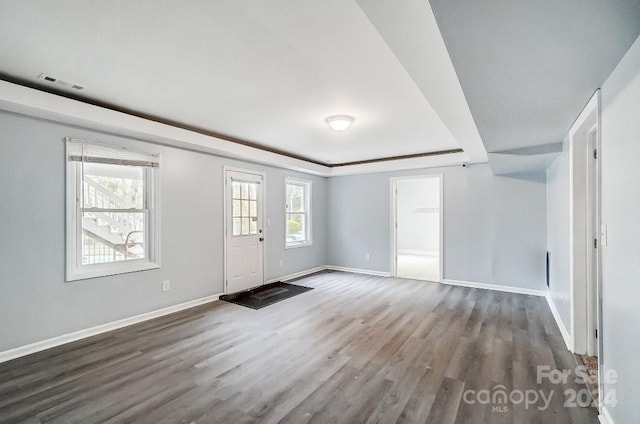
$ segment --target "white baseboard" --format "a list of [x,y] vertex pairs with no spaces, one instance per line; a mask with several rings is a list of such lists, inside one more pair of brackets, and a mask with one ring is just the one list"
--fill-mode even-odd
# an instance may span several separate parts
[[325,268],[328,270],[348,272],[362,274],[373,275],[378,276],[389,277],[392,275],[388,272],[377,271],[371,270],[362,269],[343,267],[339,266],[327,265]]
[[265,284],[268,284],[280,281],[283,282],[298,278],[303,277],[307,275],[326,270],[326,266],[317,267],[301,271],[280,277],[271,279],[266,281]]
[[601,423],[604,424],[616,424],[611,416],[609,411],[605,405],[601,409],[601,413],[598,417]]
[[551,310],[553,316],[560,331],[564,341],[567,349],[571,351],[571,339],[569,333],[566,328],[554,303],[549,292],[547,292],[546,296],[547,302]]
[[222,293],[220,294],[212,295],[164,308],[137,315],[97,326],[77,331],[27,345],[0,352],[0,363],[72,342],[114,330],[153,319],[159,317],[177,312],[217,300]]
[[444,279],[443,284],[466,287],[499,291],[513,293],[529,295],[540,296],[546,296],[546,291],[540,290],[531,289],[508,286],[490,284],[455,280],[448,279]]

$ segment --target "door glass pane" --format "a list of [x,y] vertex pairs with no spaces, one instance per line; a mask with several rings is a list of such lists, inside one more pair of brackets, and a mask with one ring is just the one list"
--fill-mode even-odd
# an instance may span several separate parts
[[249,218],[242,218],[242,227],[241,231],[242,235],[246,235],[249,234]]
[[233,236],[237,236],[241,235],[241,218],[233,218]]
[[254,235],[258,234],[258,223],[257,192],[259,183],[232,181],[232,205],[233,231],[233,236],[239,236]]
[[241,197],[241,184],[238,182],[234,181],[233,183],[232,181],[232,197],[235,199],[240,199]]
[[249,191],[248,186],[249,188],[249,183],[242,183],[242,199],[248,199]]

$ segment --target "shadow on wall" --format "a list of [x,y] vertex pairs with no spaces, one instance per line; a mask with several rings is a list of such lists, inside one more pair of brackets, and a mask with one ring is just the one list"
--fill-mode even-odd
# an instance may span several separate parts
[[541,170],[539,171],[531,172],[513,173],[501,175],[497,175],[497,177],[500,177],[516,179],[533,182],[541,184],[546,184],[547,181],[546,170]]

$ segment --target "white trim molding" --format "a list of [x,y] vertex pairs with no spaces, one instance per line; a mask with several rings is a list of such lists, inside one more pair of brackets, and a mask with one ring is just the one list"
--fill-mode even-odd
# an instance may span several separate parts
[[462,144],[463,152],[429,156],[381,161],[377,162],[332,167],[237,143],[209,135],[154,121],[134,115],[98,106],[5,81],[0,80],[0,109],[41,119],[108,132],[114,132],[120,135],[142,139],[150,142],[203,152],[219,156],[237,159],[325,177],[450,166],[457,166],[462,162],[486,163],[487,159],[486,152],[479,137],[472,135],[477,141],[469,142],[467,137]]
[[[591,157],[593,147],[599,151],[600,123],[600,91],[598,88],[569,130],[569,234],[570,238],[569,251],[570,315],[571,352],[592,353],[587,351],[593,348],[592,344],[597,344],[593,335],[594,327],[602,329],[602,322],[594,323],[598,319],[597,312],[593,310],[590,295],[600,296],[596,302],[601,302],[601,292],[598,272],[594,273],[594,259],[599,270],[600,266],[599,249],[595,249],[596,260],[591,246],[594,239],[600,246],[599,237],[599,181],[595,188],[590,186],[589,169],[586,159]],[[596,195],[596,210],[591,210],[589,195]],[[589,134],[596,130],[595,146],[590,145]],[[603,352],[597,350],[597,355],[600,361]],[[598,289],[590,293],[594,282]],[[592,229],[591,222],[596,222]]]
[[606,406],[602,406],[601,411],[600,410],[601,414],[598,417],[601,423],[604,424],[616,424],[611,416],[610,412]]
[[265,284],[268,284],[276,282],[284,282],[299,278],[315,273],[323,271],[327,269],[324,265],[319,267],[311,268],[276,278],[273,278],[266,281]]
[[546,291],[524,288],[509,286],[463,281],[460,280],[444,279],[442,284],[457,286],[474,288],[491,290],[505,292],[537,296],[546,296]]
[[334,271],[338,271],[370,275],[386,277],[390,277],[392,273],[388,272],[371,270],[352,268],[339,266],[327,265],[325,269]]
[[8,350],[0,353],[0,363],[66,344],[83,339],[118,329],[188,309],[218,300],[221,293],[189,301],[179,304],[148,312],[111,322],[66,334]]
[[555,305],[553,301],[549,292],[545,296],[553,316],[559,329],[568,350],[571,351],[572,345],[571,337],[565,326]]

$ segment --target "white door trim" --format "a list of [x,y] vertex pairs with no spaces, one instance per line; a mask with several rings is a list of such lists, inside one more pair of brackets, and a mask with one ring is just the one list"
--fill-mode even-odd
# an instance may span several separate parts
[[265,264],[268,236],[267,232],[266,217],[267,202],[266,193],[267,176],[265,172],[231,166],[223,166],[223,242],[223,290],[224,294],[228,294],[227,287],[227,275],[228,267],[227,263],[228,253],[227,239],[229,230],[228,225],[228,204],[229,200],[228,196],[229,192],[227,181],[228,172],[236,172],[260,176],[262,179],[261,189],[262,193],[262,209],[261,213],[262,217],[263,236],[265,240],[263,244],[262,253],[263,258],[262,263],[262,268],[263,280],[261,284],[264,284],[266,273]]
[[[570,256],[570,350],[575,353],[596,353],[598,357],[600,408],[604,397],[603,376],[603,358],[602,291],[601,265],[602,243],[600,215],[601,181],[600,177],[601,145],[600,90],[597,90],[569,130],[569,164]],[[587,160],[591,160],[594,146],[597,151],[597,158],[593,172],[595,172],[595,188],[589,182]],[[596,309],[589,305],[588,286],[590,280],[595,281]],[[585,206],[590,195],[595,195],[595,209],[590,213],[595,214],[594,223],[589,220],[590,214]],[[595,334],[590,334],[593,322],[597,322],[598,336],[595,351],[592,340]],[[594,238],[598,246],[594,253],[592,245]],[[589,139],[595,130],[596,136],[592,144]]]
[[437,282],[442,283],[444,278],[444,181],[444,175],[441,173],[436,173],[432,174],[425,174],[390,178],[390,209],[391,213],[390,228],[391,240],[390,263],[391,276],[397,277],[397,227],[396,223],[397,219],[397,183],[404,181],[410,181],[424,179],[439,179],[440,203],[440,211],[439,258],[439,278]]

